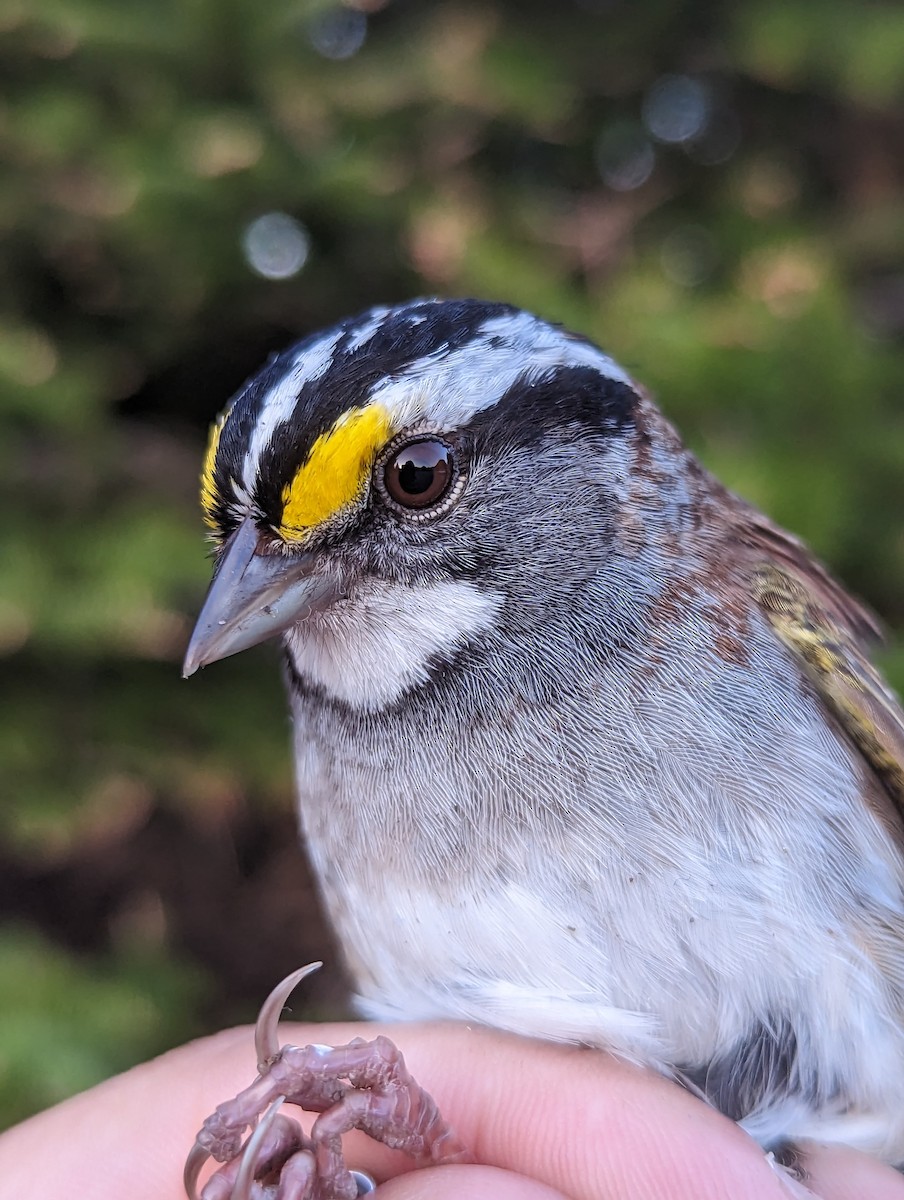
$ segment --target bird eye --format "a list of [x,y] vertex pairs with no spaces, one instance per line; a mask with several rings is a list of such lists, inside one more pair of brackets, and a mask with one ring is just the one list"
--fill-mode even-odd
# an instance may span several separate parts
[[422,509],[434,504],[446,494],[453,479],[453,463],[451,450],[447,445],[437,439],[425,439],[411,442],[396,451],[386,463],[384,469],[384,482],[387,493],[397,503],[408,508]]

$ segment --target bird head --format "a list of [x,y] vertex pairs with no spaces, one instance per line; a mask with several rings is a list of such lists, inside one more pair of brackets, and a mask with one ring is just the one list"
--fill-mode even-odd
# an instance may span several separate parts
[[[635,568],[630,586],[613,575],[613,564],[638,558],[638,504],[653,524],[667,522],[662,483],[676,452],[650,434],[650,403],[642,398],[623,369],[590,342],[510,306],[472,301],[423,300],[392,308],[377,308],[306,339],[273,359],[240,390],[213,427],[202,473],[202,506],[218,550],[215,575],[185,659],[185,674],[281,633],[295,658],[323,663],[325,630],[339,643],[358,646],[357,674],[384,671],[390,650],[403,659],[396,690],[424,675],[428,661],[447,660],[467,639],[505,619],[513,630],[581,609],[616,612],[646,587]],[[646,460],[647,500],[638,494],[639,456]]]

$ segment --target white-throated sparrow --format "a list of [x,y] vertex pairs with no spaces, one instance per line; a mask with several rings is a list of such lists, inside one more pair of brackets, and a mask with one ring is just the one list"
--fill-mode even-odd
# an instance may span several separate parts
[[875,622],[797,542],[715,481],[686,450],[650,399],[595,345],[511,307],[472,301],[425,301],[369,311],[278,355],[240,391],[215,426],[203,471],[203,509],[218,545],[217,571],[187,655],[185,673],[277,634],[284,640],[304,838],[366,1014],[387,1018],[458,1018],[608,1049],[682,1078],[771,1149],[809,1138],[852,1145],[896,1164],[904,1160],[904,862],[902,836],[904,717],[867,657]]

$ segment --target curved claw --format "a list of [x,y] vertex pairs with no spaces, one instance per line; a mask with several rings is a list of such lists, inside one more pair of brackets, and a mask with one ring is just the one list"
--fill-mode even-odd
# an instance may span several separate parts
[[269,1064],[279,1055],[280,1045],[278,1035],[278,1023],[284,1006],[290,994],[301,981],[324,964],[318,961],[307,965],[290,974],[273,989],[261,1007],[255,1027],[255,1048],[259,1073],[265,1073]]
[[201,1171],[204,1165],[211,1156],[209,1152],[205,1150],[196,1142],[186,1160],[183,1172],[183,1185],[188,1200],[199,1200],[197,1186]]
[[376,1184],[373,1178],[368,1174],[364,1172],[356,1170],[350,1172],[357,1186],[357,1194],[359,1198],[376,1191]]
[[262,1142],[286,1098],[282,1095],[276,1098],[258,1124],[257,1128],[249,1139],[242,1154],[241,1165],[232,1190],[230,1200],[251,1200],[251,1190],[258,1151]]

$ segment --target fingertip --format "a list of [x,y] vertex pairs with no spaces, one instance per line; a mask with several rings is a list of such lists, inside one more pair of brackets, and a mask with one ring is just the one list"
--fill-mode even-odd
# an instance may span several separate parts
[[893,1168],[869,1156],[845,1147],[812,1145],[805,1148],[804,1163],[808,1176],[805,1185],[822,1200],[894,1200],[904,1200],[904,1177]]
[[563,1192],[520,1174],[494,1167],[470,1165],[457,1165],[444,1167],[422,1169],[390,1180],[380,1186],[379,1195],[386,1200],[569,1200]]

